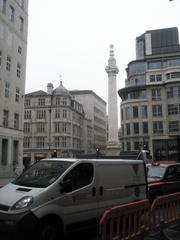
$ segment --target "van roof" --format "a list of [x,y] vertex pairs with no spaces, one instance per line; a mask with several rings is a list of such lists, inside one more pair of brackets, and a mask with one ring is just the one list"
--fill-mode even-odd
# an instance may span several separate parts
[[132,160],[126,159],[120,159],[122,158],[115,159],[111,158],[113,159],[106,158],[108,159],[93,159],[83,158],[85,159],[79,158],[81,159],[75,158],[47,158],[39,160],[42,161],[49,161],[47,160],[54,161],[62,161],[75,162],[79,161],[80,162],[86,161],[90,162],[94,162],[109,163],[119,162],[127,164],[127,163],[132,164],[139,163],[143,163],[143,160],[139,160],[133,159],[134,160],[130,159]]

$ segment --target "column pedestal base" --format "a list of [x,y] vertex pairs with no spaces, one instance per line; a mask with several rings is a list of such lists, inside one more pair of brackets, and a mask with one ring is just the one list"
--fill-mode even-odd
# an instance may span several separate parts
[[120,144],[117,142],[109,142],[106,149],[106,156],[119,156],[120,154]]

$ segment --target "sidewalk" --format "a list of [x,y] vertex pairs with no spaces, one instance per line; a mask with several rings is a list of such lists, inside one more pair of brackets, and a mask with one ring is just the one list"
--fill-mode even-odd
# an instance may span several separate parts
[[167,228],[166,227],[163,231],[163,233],[157,232],[155,233],[151,233],[146,236],[144,236],[143,240],[180,240],[180,225],[178,224],[175,225]]

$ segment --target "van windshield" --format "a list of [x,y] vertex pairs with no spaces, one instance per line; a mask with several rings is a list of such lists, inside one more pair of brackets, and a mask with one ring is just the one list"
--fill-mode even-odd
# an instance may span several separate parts
[[73,162],[63,161],[54,161],[48,160],[50,161],[45,160],[47,161],[40,161],[33,165],[19,176],[17,179],[12,182],[13,184],[25,186],[30,187],[44,188],[48,186],[57,180],[61,175],[72,163]]

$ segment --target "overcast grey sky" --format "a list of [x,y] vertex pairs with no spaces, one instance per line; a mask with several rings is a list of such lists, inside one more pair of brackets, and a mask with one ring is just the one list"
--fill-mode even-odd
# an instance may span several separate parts
[[46,90],[47,83],[52,82],[55,88],[58,87],[60,80],[59,75],[62,75],[63,85],[69,90],[77,89],[84,90],[92,90],[107,102],[107,91],[108,79],[105,70],[109,55],[109,46],[112,42],[114,46],[116,60],[119,68],[119,73],[117,77],[117,90],[125,86],[125,80],[126,76],[125,69],[128,63],[135,59],[135,38],[143,33],[147,30],[172,27],[178,27],[180,33],[180,0],[175,0],[171,2],[168,0],[50,0],[29,0],[29,20],[28,47],[26,81],[26,93],[41,90]]

